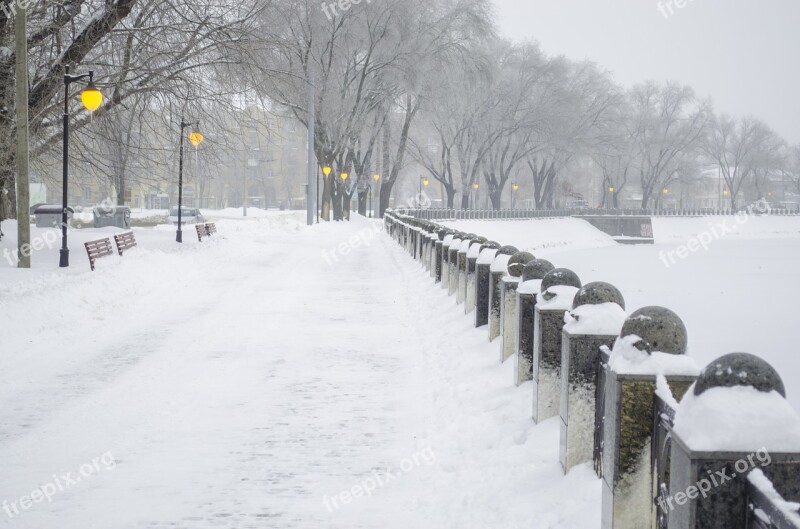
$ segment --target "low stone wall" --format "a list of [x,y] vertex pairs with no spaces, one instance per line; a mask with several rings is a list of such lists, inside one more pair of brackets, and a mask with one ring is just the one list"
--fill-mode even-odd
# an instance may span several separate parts
[[511,247],[390,210],[383,219],[386,231],[454,298],[454,305],[471,317],[476,328],[487,328],[489,341],[501,337],[499,362],[515,361],[514,384],[525,385],[531,381],[532,421],[557,420],[560,425],[560,461],[565,474],[578,465],[590,465],[602,481],[602,528],[607,529],[734,529],[767,528],[800,529],[800,513],[795,502],[800,502],[800,419],[785,400],[785,389],[777,372],[759,357],[742,353],[723,356],[702,369],[686,353],[686,328],[678,316],[664,307],[644,307],[627,315],[622,293],[603,281],[583,284],[574,273]]

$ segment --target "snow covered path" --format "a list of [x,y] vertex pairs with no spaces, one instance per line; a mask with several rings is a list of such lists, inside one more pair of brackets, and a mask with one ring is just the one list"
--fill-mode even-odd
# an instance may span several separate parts
[[[222,222],[222,239],[169,251],[141,249],[90,274],[44,274],[0,288],[0,320],[3,324],[0,396],[0,479],[0,527],[80,529],[95,528],[433,528],[599,527],[600,485],[586,465],[562,478],[557,461],[558,431],[555,420],[536,427],[530,422],[530,385],[513,388],[511,363],[500,366],[497,344],[487,344],[485,331],[472,329],[460,309],[390,240],[363,220],[308,229],[287,218],[282,221]],[[356,246],[331,267],[331,251],[350,240],[370,241]],[[50,501],[30,495],[35,490],[53,491]]]

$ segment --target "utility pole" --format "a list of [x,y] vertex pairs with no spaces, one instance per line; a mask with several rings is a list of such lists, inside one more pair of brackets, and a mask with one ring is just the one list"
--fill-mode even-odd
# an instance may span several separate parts
[[307,128],[308,132],[308,156],[306,193],[307,209],[307,225],[313,225],[313,219],[314,195],[313,182],[315,170],[318,173],[316,166],[314,146],[315,134],[315,99],[314,72],[313,68],[309,63],[308,86],[308,124]]
[[15,29],[16,45],[15,65],[16,83],[15,103],[16,109],[16,165],[17,169],[16,180],[18,246],[18,268],[30,268],[30,224],[29,169],[28,82],[27,33],[26,29],[27,17],[27,2],[17,2],[16,7]]

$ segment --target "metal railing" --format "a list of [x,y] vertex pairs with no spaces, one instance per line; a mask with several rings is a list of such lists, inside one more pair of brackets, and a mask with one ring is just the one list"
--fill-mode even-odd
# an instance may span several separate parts
[[748,507],[746,529],[800,529],[800,526],[788,517],[784,511],[776,504],[774,500],[752,483],[748,481],[747,487]]
[[[680,209],[676,210],[652,209],[599,209],[595,208],[577,209],[551,209],[547,210],[525,209],[502,209],[498,210],[480,209],[405,209],[401,208],[393,211],[419,219],[430,220],[523,220],[539,218],[558,218],[570,216],[629,216],[674,217],[728,216],[737,214],[737,210],[727,209]],[[780,209],[770,209],[765,212],[752,212],[756,215],[783,216],[795,216],[800,215],[800,210]],[[739,211],[739,213],[747,212],[746,208]]]

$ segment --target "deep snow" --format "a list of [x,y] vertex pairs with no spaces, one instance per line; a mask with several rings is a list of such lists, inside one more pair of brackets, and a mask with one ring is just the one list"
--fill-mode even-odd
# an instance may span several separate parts
[[[514,387],[512,362],[498,366],[495,344],[487,344],[485,329],[475,330],[455,304],[391,239],[377,232],[381,225],[364,220],[305,228],[302,215],[288,214],[248,220],[218,222],[219,236],[201,244],[187,232],[184,245],[178,248],[171,229],[136,230],[141,246],[128,255],[101,260],[92,274],[80,249],[81,238],[96,238],[97,230],[76,231],[72,239],[72,267],[58,270],[56,249],[35,254],[33,271],[18,271],[0,263],[0,318],[2,334],[0,401],[0,501],[17,502],[37,488],[64,482],[61,477],[110,453],[115,464],[95,466],[91,475],[12,518],[0,509],[0,526],[13,528],[110,529],[182,527],[201,528],[524,528],[599,528],[600,484],[587,464],[562,477],[558,461],[558,423],[554,420],[535,427],[530,420],[530,383]],[[362,495],[344,506],[341,493],[361,486]],[[380,479],[385,483],[363,498],[363,487]]]
[[[702,366],[727,353],[746,352],[761,356],[776,368],[785,382],[788,401],[800,411],[800,356],[796,352],[800,337],[796,306],[800,291],[800,216],[760,216],[738,223],[735,217],[653,218],[655,245],[629,246],[616,244],[586,222],[576,219],[550,219],[523,221],[460,221],[447,224],[533,253],[538,257],[548,259],[557,267],[566,267],[576,272],[584,284],[593,281],[606,281],[618,287],[625,299],[627,314],[647,305],[662,305],[677,313],[688,329],[689,353]],[[702,246],[679,259],[676,248],[688,247],[689,241],[710,235],[712,239],[705,250]],[[717,226],[727,221],[727,231]],[[674,265],[667,254],[674,251]]]

